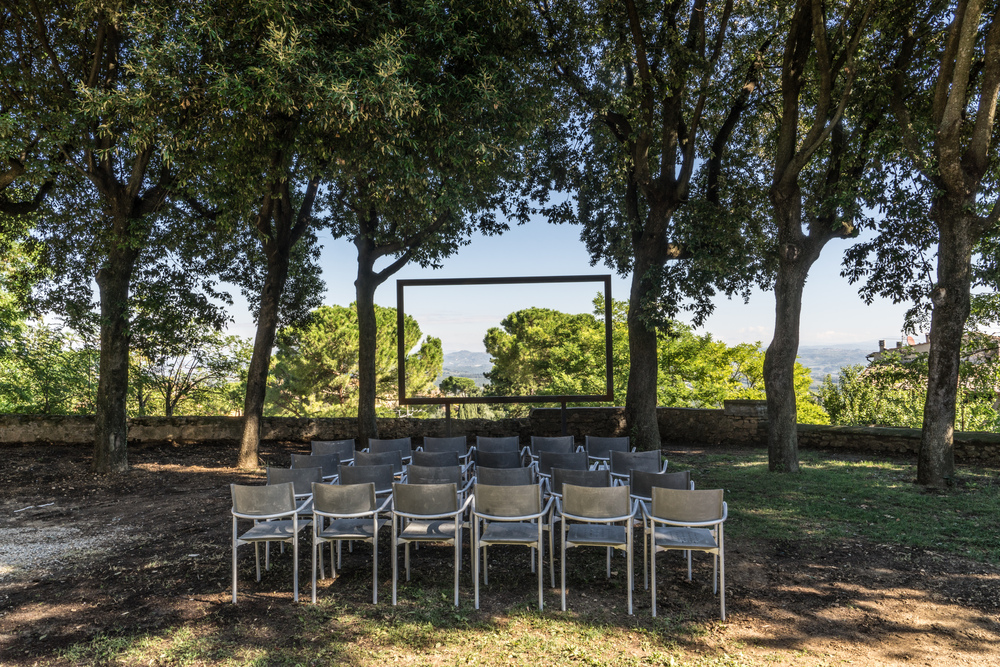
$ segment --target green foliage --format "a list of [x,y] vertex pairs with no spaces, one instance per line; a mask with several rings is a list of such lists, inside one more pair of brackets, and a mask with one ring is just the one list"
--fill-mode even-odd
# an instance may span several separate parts
[[[831,423],[845,425],[867,425],[918,428],[923,426],[928,376],[928,352],[914,353],[906,347],[888,350],[867,367],[853,366],[842,369],[836,384],[828,375],[819,391],[820,401],[830,416]],[[996,338],[968,331],[963,342],[958,391],[956,398],[956,430],[997,431],[1000,427],[1000,416],[997,409],[997,389],[1000,385],[1000,355]]]
[[[313,311],[305,322],[284,328],[280,333],[269,384],[265,414],[280,416],[317,417],[354,416],[358,407],[358,325],[356,309],[354,304],[348,307],[323,306]],[[417,321],[407,315],[404,320],[404,347],[411,351],[406,358],[407,388],[412,393],[424,391],[431,386],[443,367],[443,355],[440,339],[430,337],[424,338]],[[387,411],[395,406],[398,389],[396,310],[375,305],[378,328],[376,367],[378,405]]]
[[441,381],[439,385],[441,392],[447,395],[464,396],[476,396],[480,394],[480,391],[473,379],[464,377],[449,376]]
[[130,365],[131,380],[130,413],[140,415],[160,413],[166,416],[183,415],[238,415],[242,409],[252,343],[237,336],[225,336],[211,329],[190,325],[186,344],[160,356],[148,357],[135,352]]
[[[487,375],[490,382],[486,393],[498,395],[594,394],[604,392],[605,360],[603,316],[604,306],[603,295],[595,299],[595,314],[570,315],[549,309],[530,308],[513,313],[503,320],[500,328],[490,328],[483,343],[493,358],[493,368]],[[685,323],[670,321],[668,326],[658,330],[658,359],[657,404],[666,407],[721,408],[727,399],[764,400],[763,365],[764,355],[759,343],[742,343],[731,347],[713,339],[710,333],[698,335]],[[615,300],[612,305],[614,394],[619,399],[625,395],[629,358],[625,302]],[[809,370],[796,362],[795,383],[798,422],[828,424],[827,416],[810,393],[811,379]]]
[[61,328],[47,325],[41,322],[22,323],[17,329],[15,337],[9,341],[9,353],[0,355],[0,412],[28,414],[93,414],[97,384],[97,351],[90,345]]

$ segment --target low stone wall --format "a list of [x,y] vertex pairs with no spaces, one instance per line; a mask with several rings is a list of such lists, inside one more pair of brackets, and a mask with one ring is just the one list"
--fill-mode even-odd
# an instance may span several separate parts
[[[760,416],[759,406],[748,405],[728,406],[725,410],[658,408],[658,421],[665,447],[674,445],[767,447],[767,421]],[[916,429],[799,425],[799,443],[801,448],[849,451],[860,455],[871,454],[915,456],[919,449],[920,431]],[[242,419],[238,417],[142,417],[129,420],[128,442],[133,445],[164,443],[233,445],[241,438]],[[0,415],[0,444],[55,443],[91,445],[94,435],[94,417],[88,416]],[[451,420],[451,434],[469,437],[517,435],[526,444],[532,435],[559,435],[562,431],[562,411],[557,408],[537,408],[526,418],[499,420]],[[303,442],[356,437],[356,421],[352,419],[327,419],[265,418],[262,423],[261,439],[269,441]],[[566,429],[582,445],[584,435],[610,436],[627,435],[623,407],[571,408],[566,410]],[[1000,433],[955,432],[955,457],[959,462],[1000,465]],[[447,435],[449,424],[443,419],[390,418],[378,420],[380,436],[387,438],[411,436],[418,444],[423,437]]]

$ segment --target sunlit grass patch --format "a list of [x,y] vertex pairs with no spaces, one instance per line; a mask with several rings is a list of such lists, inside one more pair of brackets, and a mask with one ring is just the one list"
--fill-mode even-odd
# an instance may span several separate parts
[[917,473],[913,463],[886,461],[856,461],[830,458],[816,451],[800,452],[801,471],[784,476],[768,472],[766,452],[751,452],[736,458],[732,455],[675,456],[670,469],[691,469],[698,488],[724,488],[731,515],[726,530],[731,539],[738,536],[767,539],[808,539],[819,540],[862,538],[877,542],[948,551],[993,564],[1000,563],[1000,542],[994,538],[1000,531],[1000,487],[995,469],[959,465],[955,487],[942,492],[928,492],[913,482]]

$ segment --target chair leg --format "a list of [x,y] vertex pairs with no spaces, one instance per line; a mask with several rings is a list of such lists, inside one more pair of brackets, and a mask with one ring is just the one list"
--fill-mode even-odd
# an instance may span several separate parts
[[236,521],[234,517],[234,525],[232,549],[232,583],[233,603],[236,604],[237,600],[237,550],[238,544],[237,531],[235,528]]
[[461,526],[458,518],[456,516],[455,535],[455,551],[454,574],[454,603],[455,607],[459,607],[459,577],[461,562]]
[[406,581],[409,582],[410,580],[410,542],[406,542],[404,545],[404,559],[406,574]]
[[373,550],[373,604],[377,604],[378,600],[378,532],[377,517],[373,532],[372,544]]
[[[474,608],[479,610],[479,560],[480,546],[479,541],[480,523],[478,518],[473,517],[473,534],[472,555],[473,563],[472,563],[474,582]],[[485,548],[482,549],[485,553]]]
[[312,604],[316,604],[317,600],[317,551],[319,552],[320,559],[322,556],[322,546],[320,545],[318,551],[317,548],[317,543],[314,532],[312,542],[311,565],[311,600]]
[[687,550],[688,577],[688,581],[692,581],[692,552]]
[[392,562],[393,566],[392,577],[392,603],[394,607],[397,603],[397,591],[398,569],[397,532],[396,534],[397,522],[397,517],[393,515],[391,527],[392,531],[391,543],[392,549]]
[[725,622],[725,575],[724,552],[724,542],[723,527],[720,523],[718,531],[718,538],[720,570],[720,612],[721,620]]
[[607,546],[606,551],[606,578],[610,580],[611,574],[611,560],[612,548]]
[[651,609],[652,617],[656,617],[657,606],[656,603],[656,569],[655,560],[656,556],[655,539],[651,540],[650,564],[651,590]]
[[633,615],[633,588],[634,584],[633,565],[634,558],[633,553],[633,536],[630,525],[627,537],[627,550],[626,555],[627,559],[628,579],[627,585],[628,591],[628,614]]
[[561,523],[561,608],[562,611],[566,611],[566,524],[565,518]]
[[256,570],[257,582],[259,583],[261,580],[260,559],[259,552],[259,542],[254,542],[255,554]]
[[649,588],[648,555],[649,534],[644,527],[643,531],[644,545],[643,559],[644,573],[644,586],[647,591]]
[[299,597],[298,574],[298,537],[297,522],[293,527],[294,534],[292,539],[293,547],[293,584],[294,588],[293,601],[298,602]]
[[532,548],[531,552],[533,565],[537,557],[538,600],[539,604],[539,611],[542,611],[544,602],[543,599],[543,557],[542,548],[543,544],[542,539],[543,539],[541,523],[539,521],[538,534],[538,550]]
[[488,578],[488,549],[487,545],[482,547],[483,559],[483,572],[484,584],[488,586],[489,585]]

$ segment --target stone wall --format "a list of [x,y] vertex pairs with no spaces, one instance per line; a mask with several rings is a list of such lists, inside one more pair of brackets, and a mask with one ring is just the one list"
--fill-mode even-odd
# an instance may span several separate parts
[[[665,446],[694,445],[705,446],[726,445],[766,447],[767,421],[761,415],[761,406],[741,403],[718,410],[663,408],[658,409],[658,421]],[[920,431],[916,429],[799,425],[799,447],[856,452],[860,455],[871,454],[915,456],[919,448]],[[232,445],[239,441],[241,434],[241,417],[142,417],[129,420],[129,443],[134,445],[159,443]],[[64,443],[90,446],[93,441],[93,416],[0,415],[0,446],[30,443]],[[529,417],[503,420],[450,420],[453,435],[480,436],[518,435],[526,444],[532,435],[559,435],[563,429],[561,409],[540,408],[532,410]],[[262,423],[262,440],[302,442],[357,437],[354,419],[327,419],[265,418]],[[566,410],[566,429],[582,444],[584,435],[612,436],[627,435],[623,407],[571,408]],[[1000,433],[955,432],[955,456],[959,462],[1000,465]],[[443,419],[390,418],[378,420],[380,434],[386,438],[409,436],[419,443],[424,436],[447,436],[448,423]]]

